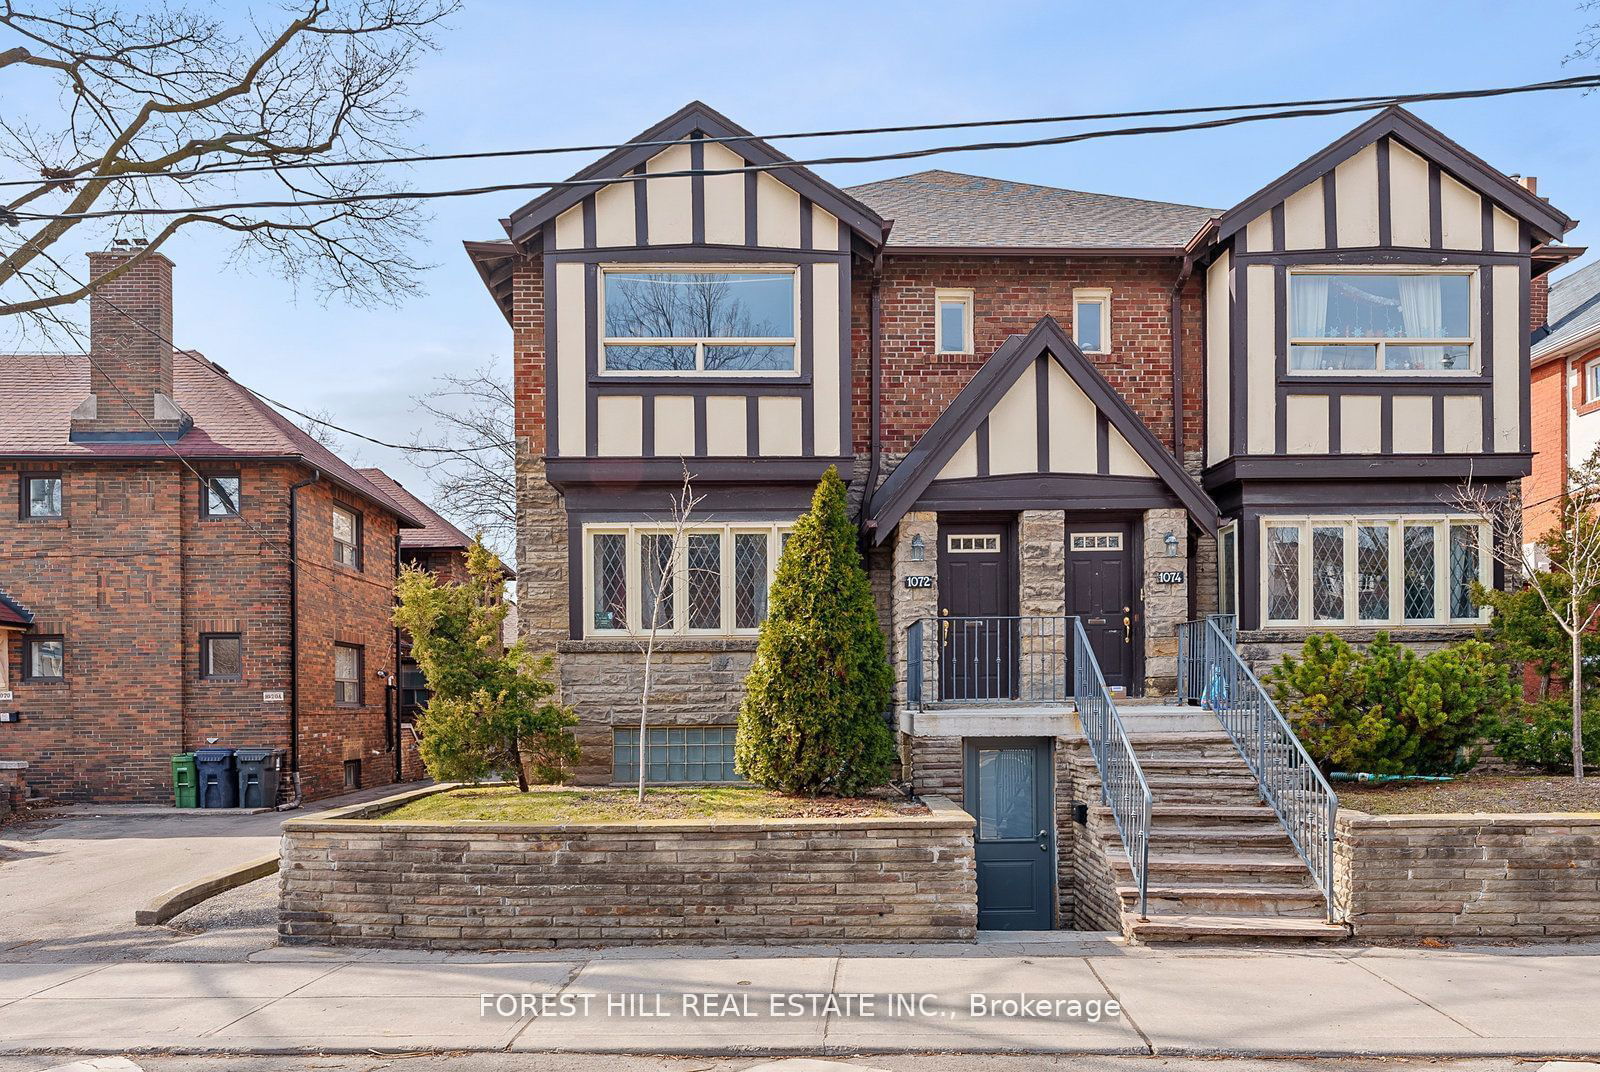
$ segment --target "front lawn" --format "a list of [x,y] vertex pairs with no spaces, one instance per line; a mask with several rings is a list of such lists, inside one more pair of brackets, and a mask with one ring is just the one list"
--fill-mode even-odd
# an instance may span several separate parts
[[1341,805],[1377,815],[1461,813],[1497,813],[1600,812],[1600,778],[1586,778],[1581,784],[1566,776],[1469,775],[1448,783],[1396,783],[1388,785],[1352,785],[1344,782],[1335,786]]
[[890,798],[809,798],[746,787],[695,787],[647,789],[642,806],[634,789],[537,787],[523,794],[513,786],[487,786],[460,789],[419,798],[381,816],[382,820],[437,822],[477,821],[519,823],[623,823],[644,820],[743,820],[773,818],[818,818],[889,817],[927,813],[922,805]]

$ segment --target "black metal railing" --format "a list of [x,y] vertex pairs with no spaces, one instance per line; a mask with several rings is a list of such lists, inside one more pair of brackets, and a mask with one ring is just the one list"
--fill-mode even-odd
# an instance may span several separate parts
[[948,616],[915,620],[907,629],[907,703],[912,706],[944,702],[992,704],[1064,704],[1071,700],[1071,619],[1063,616]]
[[1333,880],[1334,837],[1338,798],[1262,684],[1238,654],[1229,624],[1214,617],[1179,625],[1180,687],[1186,697],[1215,712],[1255,777],[1263,800],[1272,808],[1324,896],[1330,923],[1335,919]]

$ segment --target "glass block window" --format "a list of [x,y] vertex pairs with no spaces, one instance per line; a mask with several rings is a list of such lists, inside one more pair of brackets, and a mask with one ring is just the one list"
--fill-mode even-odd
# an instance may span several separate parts
[[1390,617],[1390,527],[1386,525],[1358,525],[1356,529],[1357,536],[1356,569],[1358,618],[1363,621],[1387,621]]
[[1311,550],[1312,557],[1311,594],[1313,618],[1318,621],[1342,621],[1345,616],[1345,529],[1339,526],[1313,526]]
[[722,626],[722,562],[720,533],[692,533],[687,538],[688,628],[699,630],[716,630]]
[[[741,780],[734,768],[734,743],[736,731],[734,726],[712,726],[708,727],[653,727],[646,730],[645,780],[651,783],[734,782]],[[639,775],[639,731],[618,729],[614,731],[613,769],[615,781],[622,783],[637,782]]]
[[593,628],[600,630],[626,629],[627,617],[627,587],[626,533],[600,533],[593,536]]
[[1435,615],[1435,529],[1431,526],[1407,525],[1403,531],[1404,618],[1414,620],[1432,620]]
[[675,571],[672,535],[664,533],[644,533],[639,537],[641,585],[641,601],[639,618],[641,629],[672,628],[675,618],[675,587],[672,576]]
[[1266,531],[1267,619],[1274,621],[1294,621],[1300,618],[1300,531],[1299,527],[1269,526]]
[[1479,541],[1482,533],[1476,525],[1453,525],[1450,529],[1449,560],[1450,564],[1449,595],[1451,618],[1468,618],[1477,615],[1478,608],[1472,596],[1472,584],[1480,578],[1480,554]]
[[753,629],[759,627],[767,612],[769,537],[767,533],[740,532],[734,535],[734,624],[737,629]]
[[682,530],[682,546],[674,553],[674,530],[651,524],[598,524],[585,527],[582,588],[585,629],[593,634],[649,632],[653,624],[657,633],[746,634],[758,631],[767,614],[769,589],[789,530],[789,523],[744,521],[718,525],[694,524]]

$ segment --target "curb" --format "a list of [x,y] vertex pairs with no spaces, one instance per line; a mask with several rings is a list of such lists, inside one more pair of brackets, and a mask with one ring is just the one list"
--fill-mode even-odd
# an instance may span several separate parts
[[134,922],[139,926],[159,925],[207,899],[233,888],[278,872],[279,868],[279,856],[275,853],[269,856],[261,857],[234,868],[214,873],[195,881],[171,888],[151,900],[134,914]]

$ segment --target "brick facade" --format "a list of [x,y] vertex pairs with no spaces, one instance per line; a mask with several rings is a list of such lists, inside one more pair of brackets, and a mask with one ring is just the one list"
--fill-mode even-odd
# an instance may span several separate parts
[[1564,358],[1547,362],[1532,369],[1530,379],[1531,438],[1534,451],[1531,475],[1523,481],[1522,492],[1525,503],[1523,518],[1524,541],[1537,540],[1559,523],[1560,497],[1565,487],[1568,467],[1568,435],[1569,409],[1566,396],[1568,362]]
[[449,950],[645,944],[679,941],[779,944],[824,941],[970,941],[975,937],[977,912],[971,817],[946,800],[933,798],[927,814],[877,818],[779,819],[723,823],[653,821],[641,824],[496,825],[471,833],[447,824],[382,822],[383,803],[290,822],[284,826],[280,934],[283,941]]

